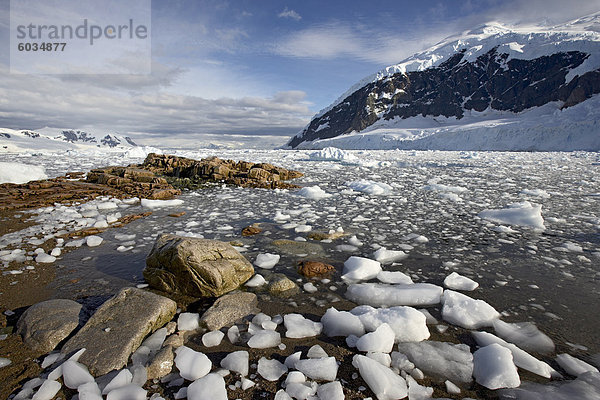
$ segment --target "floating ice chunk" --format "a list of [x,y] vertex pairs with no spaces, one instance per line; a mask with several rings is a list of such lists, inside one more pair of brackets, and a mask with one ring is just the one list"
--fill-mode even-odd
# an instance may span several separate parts
[[276,254],[266,253],[262,253],[257,255],[256,259],[254,264],[258,267],[265,269],[271,269],[279,262],[280,258],[280,256]]
[[557,375],[556,371],[546,363],[539,360],[513,344],[505,341],[487,332],[471,332],[471,333],[477,342],[479,346],[483,347],[495,343],[507,348],[511,351],[515,365],[521,368],[546,378],[550,378]]
[[349,182],[345,184],[355,191],[366,193],[372,195],[387,195],[392,194],[393,190],[392,186],[382,182],[378,182],[370,180],[362,179],[361,180]]
[[214,347],[220,345],[221,342],[224,336],[224,333],[218,330],[214,331],[212,331],[204,334],[202,337],[202,342],[204,346],[209,347]]
[[275,331],[267,330],[261,330],[252,336],[248,341],[248,346],[252,348],[257,348],[261,349],[274,347],[278,346],[281,342],[281,338],[279,333]]
[[[443,380],[450,380],[454,382],[468,383],[472,381],[473,363],[473,357],[468,346],[464,344],[455,344],[443,342],[429,341],[424,341],[417,343],[401,343],[397,346],[399,352],[406,355],[411,362],[429,376]],[[400,357],[392,352],[392,365],[395,365],[395,358]],[[402,361],[401,357],[398,361]]]
[[395,338],[395,332],[387,323],[383,323],[374,331],[366,334],[360,337],[356,344],[357,350],[364,352],[390,353],[393,347]]
[[554,341],[537,328],[535,324],[531,322],[511,323],[507,323],[498,319],[493,322],[493,326],[498,336],[499,336],[507,341],[515,344],[524,350],[545,354],[553,353],[555,348]]
[[48,254],[46,253],[41,253],[36,256],[35,261],[38,263],[52,263],[56,261],[56,257]]
[[384,283],[393,284],[413,284],[411,277],[399,271],[382,271],[378,273],[377,278],[380,282]]
[[312,230],[312,226],[303,224],[304,225],[297,225],[294,229],[296,233],[310,232]]
[[273,359],[268,359],[264,357],[261,357],[258,362],[258,366],[257,370],[260,375],[264,378],[269,381],[277,381],[284,374],[288,371],[288,367],[283,364],[277,360]]
[[375,278],[381,270],[381,264],[377,261],[361,257],[352,256],[346,260],[344,264],[343,274],[341,278],[348,281],[356,281],[367,280]]
[[544,230],[545,229],[544,222],[541,213],[542,206],[525,201],[526,202],[512,204],[504,209],[490,209],[479,212],[479,217],[494,222],[504,224],[521,226]]
[[189,313],[181,313],[178,318],[177,322],[177,326],[178,330],[182,331],[189,330],[195,330],[199,328],[200,317],[198,313]]
[[77,387],[85,383],[94,381],[93,377],[88,371],[87,367],[80,363],[75,361],[67,360],[62,365],[62,374],[64,383],[68,388],[73,389],[77,389]]
[[388,264],[399,261],[409,256],[403,251],[388,250],[384,247],[381,247],[373,253],[374,259],[382,264]]
[[331,306],[325,313],[321,319],[321,323],[323,324],[323,331],[328,337],[353,335],[358,336],[362,336],[365,332],[364,326],[359,317],[346,311],[339,311]]
[[443,192],[459,193],[466,192],[467,188],[459,186],[451,186],[442,184],[434,183],[430,183],[430,184],[423,187],[424,190]]
[[365,356],[359,355],[354,355],[352,365],[358,369],[362,378],[379,400],[394,400],[404,398],[408,396],[408,389],[405,380],[390,369],[371,359]]
[[300,314],[296,314],[292,313],[284,316],[284,324],[286,328],[286,337],[291,338],[298,338],[313,337],[319,335],[321,332],[323,327],[322,323],[318,322],[314,322],[310,320],[305,318]]
[[358,316],[363,325],[367,331],[374,331],[383,324],[387,324],[393,330],[395,342],[416,342],[428,339],[431,336],[426,324],[426,318],[424,314],[414,308],[402,306],[376,309],[370,306],[360,306],[353,309],[351,313]]
[[597,368],[583,361],[568,354],[564,353],[560,354],[556,357],[556,360],[560,366],[562,368],[570,375],[578,377],[578,376],[587,372],[599,372]]
[[472,279],[463,276],[455,272],[454,271],[444,279],[444,286],[449,289],[458,290],[471,291],[476,289],[480,285]]
[[440,303],[443,288],[432,284],[424,283],[420,283],[404,285],[395,285],[371,283],[362,283],[360,284],[353,284],[349,286],[346,293],[346,297],[358,304],[364,304],[376,307],[386,307],[406,305],[407,306],[419,306],[434,305]]
[[164,200],[158,200],[142,199],[141,202],[141,206],[143,207],[155,209],[154,208],[168,207],[179,206],[185,203],[184,202],[184,201],[180,199]]
[[503,225],[499,225],[499,226],[493,228],[492,230],[496,232],[503,233],[516,233],[517,231],[507,226]]
[[355,155],[347,151],[343,150],[333,147],[327,147],[323,149],[309,154],[309,159],[315,161],[339,161],[348,163],[349,162],[355,163],[358,159]]
[[514,388],[520,386],[521,382],[510,350],[496,343],[478,349],[473,355],[473,360],[474,364],[473,375],[477,382],[483,386],[493,390],[501,388]]
[[335,357],[328,357],[324,358],[316,358],[296,361],[295,368],[310,378],[315,380],[334,381],[337,375],[338,367]]
[[263,285],[267,282],[261,274],[256,274],[244,284],[246,285],[244,286],[251,287],[258,287]]
[[86,237],[86,243],[88,247],[94,247],[98,246],[103,242],[103,238],[98,236],[93,235]]
[[545,190],[539,189],[523,189],[520,194],[526,195],[540,197],[545,198],[549,198],[550,196]]
[[37,392],[33,395],[32,400],[51,400],[58,392],[62,386],[59,382],[52,380],[44,380]]
[[344,400],[345,396],[344,397],[343,387],[339,381],[336,381],[328,383],[319,386],[317,390],[317,395],[319,399],[336,400]]
[[314,200],[318,200],[327,198],[332,196],[332,194],[326,192],[318,186],[311,186],[309,187],[305,187],[301,189],[297,193],[297,195],[306,198]]
[[102,391],[102,394],[105,395],[111,391],[129,384],[132,383],[133,376],[131,372],[127,369],[123,369],[106,385]]
[[463,294],[449,290],[445,290],[443,297],[443,301],[442,316],[444,320],[452,324],[468,329],[478,329],[482,327],[492,326],[494,321],[500,317],[500,314],[489,304],[482,300],[475,300]]
[[97,204],[97,208],[100,210],[107,210],[114,209],[118,208],[118,205],[113,201],[105,201],[107,202],[102,202]]
[[175,350],[176,356],[174,361],[177,368],[179,369],[181,377],[191,381],[197,380],[209,373],[212,367],[212,364],[209,358],[204,354],[200,352],[197,352],[190,348],[185,346],[182,346]]
[[222,368],[232,371],[236,372],[243,376],[247,376],[249,369],[249,353],[246,351],[235,351],[237,352],[230,353],[222,360],[220,364]]
[[555,383],[551,385],[524,382],[522,386],[516,389],[505,389],[501,391],[502,396],[507,398],[521,400],[546,400],[550,399],[555,400],[596,400],[600,398],[600,374],[592,372],[581,374],[576,380],[568,380],[561,384]]
[[0,184],[7,183],[23,184],[31,181],[48,179],[48,177],[43,166],[12,162],[0,162]]
[[188,386],[187,397],[188,400],[228,400],[226,386],[223,377],[216,373],[211,373],[197,380]]

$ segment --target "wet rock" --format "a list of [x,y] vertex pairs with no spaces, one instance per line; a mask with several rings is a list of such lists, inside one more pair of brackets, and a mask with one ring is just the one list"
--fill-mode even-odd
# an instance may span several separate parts
[[164,234],[159,237],[146,260],[146,267],[143,272],[144,278],[149,285],[159,290],[171,293],[177,293],[195,297],[217,297],[236,289],[254,275],[254,268],[246,259],[229,244],[215,240],[181,237],[168,234]]
[[273,295],[281,297],[287,297],[292,296],[299,293],[299,288],[297,284],[282,274],[275,274],[271,277],[271,281],[268,287],[269,292]]
[[183,332],[179,333],[173,334],[166,338],[165,343],[164,341],[163,346],[170,346],[175,349],[180,347],[184,345],[185,339],[185,332]]
[[332,273],[336,269],[333,266],[325,263],[313,261],[301,261],[299,264],[298,272],[303,275],[309,278],[318,277]]
[[176,218],[178,218],[186,214],[185,210],[180,212],[168,214],[168,216]]
[[346,233],[332,230],[332,231],[326,233],[324,232],[312,232],[308,233],[307,237],[313,240],[319,241],[324,240],[333,240],[337,239],[346,235]]
[[35,351],[41,354],[49,353],[77,327],[79,322],[79,316],[82,306],[74,301],[65,299],[54,299],[38,303],[28,308],[22,315],[17,323],[17,333],[23,337],[23,342]]
[[225,295],[216,300],[214,304],[202,315],[201,322],[204,323],[209,331],[217,330],[225,326],[229,326],[239,319],[251,314],[255,314],[260,311],[257,307],[258,302],[255,294],[247,292],[233,292]]
[[139,167],[163,176],[170,177],[169,181],[176,187],[182,187],[191,188],[207,182],[222,182],[244,187],[273,188],[294,188],[298,186],[283,181],[301,177],[302,173],[264,163],[259,164],[243,161],[224,160],[214,157],[198,160],[170,155],[162,155],[151,153]]
[[324,249],[321,245],[316,243],[306,242],[291,240],[281,239],[277,239],[271,243],[278,248],[282,252],[293,255],[302,254],[321,255],[325,255]]
[[244,236],[252,236],[260,233],[262,230],[263,229],[259,228],[258,224],[253,224],[253,225],[243,228],[241,233],[243,237]]
[[147,380],[159,379],[165,376],[170,373],[173,367],[174,361],[174,356],[173,347],[169,346],[165,346],[158,352],[150,362],[147,368]]
[[95,376],[103,375],[114,369],[119,369],[126,365],[129,357],[139,346],[147,335],[169,322],[175,314],[177,307],[176,303],[169,299],[150,292],[134,288],[124,288],[113,297],[100,306],[80,331],[63,346],[62,353],[68,354],[82,348],[87,349],[78,360],[88,367],[90,372]]

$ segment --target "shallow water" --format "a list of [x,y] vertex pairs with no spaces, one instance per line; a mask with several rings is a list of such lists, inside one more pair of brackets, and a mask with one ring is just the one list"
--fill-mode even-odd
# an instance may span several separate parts
[[[402,245],[413,246],[407,259],[385,269],[407,272],[415,281],[441,284],[449,272],[456,271],[479,282],[480,288],[468,295],[486,300],[504,315],[506,321],[533,321],[557,343],[557,350],[586,358],[599,352],[600,305],[600,168],[598,155],[593,153],[491,153],[364,151],[350,152],[358,158],[350,164],[332,161],[310,161],[309,152],[257,151],[200,151],[178,153],[195,159],[215,154],[220,157],[270,163],[303,171],[306,175],[296,182],[303,186],[318,186],[332,196],[318,200],[301,197],[296,192],[214,186],[181,195],[184,206],[154,210],[153,215],[120,228],[103,232],[104,244],[94,249],[83,247],[63,256],[57,263],[61,272],[54,285],[58,296],[107,296],[121,286],[143,283],[142,269],[155,238],[159,233],[200,234],[206,238],[243,242],[248,260],[253,261],[258,253],[277,253],[282,257],[274,269],[263,273],[281,272],[296,280],[302,280],[296,272],[297,262],[303,259],[325,260],[339,269],[330,283],[316,282],[322,302],[344,295],[345,285],[338,280],[343,262],[351,255],[371,257],[376,246],[400,251]],[[499,225],[482,220],[476,215],[484,209],[499,209],[525,200],[541,205],[546,229],[541,231],[512,225],[514,232],[500,233],[494,230]],[[273,245],[272,240],[306,238],[307,232],[298,232],[289,224],[308,225],[315,231],[324,232],[341,227],[348,235],[329,243],[310,241],[286,247]],[[374,195],[349,190],[348,182],[366,179],[391,185],[391,193]],[[100,165],[107,160],[82,155],[69,164],[70,169]],[[260,221],[265,231],[257,237],[241,238],[241,228]],[[116,252],[122,242],[114,237],[115,233],[136,235],[129,251]],[[346,244],[353,234],[364,244],[358,248],[341,250],[335,246]],[[450,191],[426,190],[425,186],[432,183],[450,186]],[[569,242],[582,247],[582,252],[568,251],[562,246]],[[36,162],[51,165],[53,158],[36,156]],[[415,242],[409,234],[426,236],[428,243]],[[187,211],[183,217],[175,218],[166,215],[176,211]],[[128,208],[126,213],[145,211],[137,204]],[[290,216],[285,220],[276,220],[277,212]],[[119,159],[114,157],[108,161],[114,165]]]

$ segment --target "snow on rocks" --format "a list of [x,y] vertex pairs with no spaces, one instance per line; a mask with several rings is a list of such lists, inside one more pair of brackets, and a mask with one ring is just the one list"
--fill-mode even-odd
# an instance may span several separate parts
[[442,316],[444,320],[455,325],[468,329],[476,329],[493,325],[494,320],[498,319],[501,315],[490,305],[482,300],[475,300],[463,294],[449,290],[445,290],[443,296],[443,301]]
[[523,226],[541,230],[545,229],[544,221],[542,217],[541,210],[542,206],[525,201],[524,202],[511,204],[506,209],[487,209],[480,212],[479,217],[489,221],[502,224]]
[[258,366],[257,370],[260,375],[265,379],[269,381],[278,381],[280,377],[288,371],[288,367],[284,364],[274,359],[268,359],[264,357],[261,357],[258,362]]
[[541,376],[546,378],[550,378],[558,375],[555,370],[546,363],[537,359],[518,347],[511,343],[508,343],[492,334],[485,332],[471,332],[479,346],[483,347],[492,344],[498,344],[510,350],[512,354],[514,362],[516,366]]
[[456,290],[471,291],[475,290],[479,285],[478,283],[471,279],[463,276],[455,272],[454,271],[444,279],[444,285],[446,288]]
[[374,331],[384,324],[388,325],[394,334],[394,338],[395,342],[417,342],[425,340],[430,337],[430,333],[426,325],[426,318],[424,314],[414,308],[403,306],[399,306],[377,309],[370,306],[359,306],[350,311],[352,314],[358,316],[364,327],[368,331]]
[[382,264],[390,264],[404,259],[409,256],[404,251],[400,251],[388,250],[384,247],[381,247],[373,253],[373,258]]
[[302,197],[313,200],[319,200],[331,197],[333,195],[326,192],[318,186],[311,186],[309,187],[305,187],[299,190],[296,194]]
[[208,357],[204,353],[198,352],[186,346],[181,346],[176,350],[175,364],[179,370],[182,377],[188,380],[194,381],[208,374],[212,367],[212,363]]
[[314,358],[303,360],[298,360],[295,364],[295,369],[301,372],[308,377],[315,380],[333,381],[337,378],[338,365],[335,357],[324,357],[322,358]]
[[339,311],[332,307],[325,312],[321,320],[323,327],[323,331],[328,337],[341,336],[347,336],[352,335],[360,337],[365,333],[365,329],[359,317],[347,311]]
[[304,317],[300,314],[286,314],[284,317],[284,324],[286,328],[286,337],[291,338],[299,338],[312,337],[316,336],[320,334],[323,328],[323,324],[319,322],[314,322]]
[[280,258],[280,256],[276,254],[266,253],[262,253],[257,255],[256,259],[254,264],[258,267],[265,269],[271,269],[279,262]]
[[568,354],[565,353],[557,355],[556,359],[557,362],[560,366],[563,369],[570,375],[578,377],[582,374],[589,372],[593,372],[597,373],[599,372],[597,368],[583,361]]
[[355,282],[363,280],[367,280],[375,278],[382,270],[380,262],[362,257],[352,256],[346,260],[344,264],[343,274],[341,278],[346,281]]
[[353,366],[359,370],[360,375],[375,395],[380,400],[392,400],[404,398],[408,396],[408,388],[404,379],[390,369],[371,359],[365,356],[359,355],[355,355],[352,362]]
[[425,283],[391,285],[387,284],[368,283],[350,284],[346,293],[346,297],[357,304],[368,305],[375,307],[386,307],[406,305],[407,306],[421,306],[434,305],[440,303],[443,289],[436,285]]
[[392,186],[382,182],[378,182],[370,180],[364,179],[360,179],[362,180],[347,182],[346,185],[355,191],[366,193],[372,195],[387,195],[392,194],[393,190]]
[[[443,380],[449,380],[456,383],[468,383],[472,381],[473,365],[473,356],[468,345],[462,344],[454,344],[445,342],[429,341],[425,341],[417,343],[398,343],[398,351],[406,356],[417,367],[429,376]],[[401,357],[396,356],[392,352],[392,365],[400,363],[401,366],[406,364]]]
[[474,365],[473,372],[473,376],[477,382],[488,389],[513,388],[520,386],[521,382],[510,350],[498,344],[494,343],[479,349],[473,354],[473,361]]

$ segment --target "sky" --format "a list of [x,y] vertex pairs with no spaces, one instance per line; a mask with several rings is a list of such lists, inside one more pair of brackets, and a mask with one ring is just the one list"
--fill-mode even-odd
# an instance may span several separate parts
[[[145,144],[174,146],[201,142],[264,143],[268,146],[282,144],[306,125],[314,114],[328,105],[357,81],[434,44],[446,37],[490,21],[497,21],[507,24],[538,23],[559,23],[600,10],[600,0],[531,0],[393,1],[311,0],[295,1],[273,0],[176,0],[151,2],[151,74],[20,74],[10,70],[10,0],[0,0],[0,127],[15,129],[38,129],[44,127],[85,129],[93,132],[127,134]],[[98,16],[116,13],[114,9],[96,1]],[[132,66],[140,65],[144,59],[132,57],[125,62]],[[57,13],[68,13],[68,6],[52,8]]]

